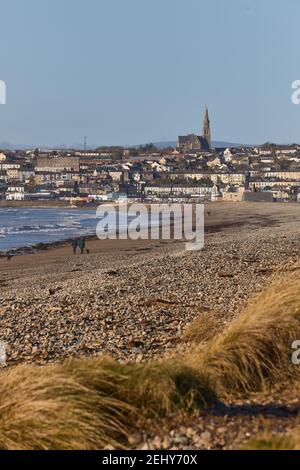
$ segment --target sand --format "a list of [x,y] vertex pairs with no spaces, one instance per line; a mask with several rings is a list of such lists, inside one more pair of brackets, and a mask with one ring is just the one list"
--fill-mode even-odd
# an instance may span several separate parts
[[[300,218],[300,205],[294,204],[238,203],[215,203],[206,205],[205,216],[205,228],[206,234],[216,233],[225,230],[238,231],[240,227],[245,226],[250,229],[254,228],[271,226],[276,223],[285,224]],[[39,253],[21,255],[8,262],[5,257],[0,258],[0,272],[7,275],[11,272],[19,271],[19,276],[30,276],[30,272],[42,271],[44,274],[50,266],[56,265],[62,267],[67,261],[73,259],[72,249],[70,243],[58,242]],[[102,241],[92,237],[87,243],[87,247],[90,251],[91,256],[100,255],[113,255],[118,256],[118,254],[127,253],[128,259],[144,250],[155,252],[168,244],[168,241],[148,240],[106,240]],[[182,245],[179,241],[178,245]]]
[[9,261],[0,258],[0,312],[1,324],[0,337],[7,345],[8,365],[29,362],[43,363],[61,361],[70,356],[109,354],[121,361],[137,362],[151,359],[176,350],[184,328],[204,311],[213,310],[222,326],[228,323],[239,313],[249,298],[263,288],[281,266],[294,262],[299,256],[300,206],[289,204],[261,204],[217,203],[206,207],[206,237],[204,250],[194,252],[185,251],[185,242],[156,240],[128,241],[108,240],[90,240],[87,245],[91,253],[74,257],[70,244],[61,246],[36,254],[18,256]]

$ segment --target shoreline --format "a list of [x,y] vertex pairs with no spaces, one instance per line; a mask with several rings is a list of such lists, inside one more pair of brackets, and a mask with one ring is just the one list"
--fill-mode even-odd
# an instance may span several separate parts
[[[6,258],[9,256],[17,257],[18,256],[27,256],[44,252],[58,248],[66,247],[67,245],[71,245],[71,241],[80,237],[75,237],[73,238],[69,238],[62,240],[55,241],[35,244],[31,246],[25,246],[17,248],[6,250],[8,251],[0,251],[0,258]],[[97,236],[93,235],[87,235],[83,237],[87,242],[94,241],[98,240]]]
[[[252,215],[249,220],[247,215],[237,218],[231,220],[223,217],[223,209],[235,212],[235,208],[245,208],[245,215],[247,212],[247,208],[257,208],[259,213],[260,208],[269,206],[273,208],[275,213],[278,206],[286,207],[286,203],[277,203],[276,207],[273,203],[258,204],[260,203],[252,203],[220,202],[210,203],[205,205],[205,236],[225,230],[230,229],[234,230],[246,224],[261,226],[267,226],[272,225],[272,221],[266,216],[263,217],[257,216],[257,222]],[[36,243],[32,245],[26,245],[16,248],[11,248],[7,250],[0,250],[0,258],[27,256],[50,251],[61,248],[67,247],[75,239],[82,237],[88,242],[104,242],[99,239],[96,234],[97,233],[71,237],[54,241]],[[175,241],[179,243],[185,242],[185,239],[179,240],[175,240],[171,238],[170,240],[164,240],[165,243]],[[215,219],[213,212],[218,212],[221,208],[221,214]],[[108,241],[118,242],[124,240],[117,238],[116,240],[108,239]],[[96,209],[98,205],[89,208],[89,210]],[[37,209],[40,207],[27,207],[28,208]],[[142,242],[146,239],[140,239],[136,241]],[[10,207],[21,209],[26,207]],[[171,222],[171,230],[175,223]],[[69,209],[76,210],[76,208],[67,207]],[[142,232],[148,229],[143,227]],[[82,211],[87,207],[81,207]],[[151,241],[150,236],[146,240]],[[62,210],[63,207],[56,207]],[[117,237],[120,235],[117,230]],[[157,241],[163,241],[161,238]],[[43,207],[48,209],[49,207]]]
[[0,209],[59,209],[82,210],[89,210],[96,209],[100,204],[100,202],[81,205],[76,206],[69,203],[65,201],[40,201],[40,204],[36,201],[14,201],[0,200]]

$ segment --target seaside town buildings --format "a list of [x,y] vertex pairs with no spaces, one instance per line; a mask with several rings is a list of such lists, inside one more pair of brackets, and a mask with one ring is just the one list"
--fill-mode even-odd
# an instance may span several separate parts
[[191,134],[179,137],[177,144],[157,148],[154,144],[131,148],[115,147],[103,147],[88,151],[76,150],[44,150],[12,151],[0,150],[0,199],[11,201],[38,200],[42,201],[53,200],[69,201],[71,205],[87,204],[116,199],[122,194],[133,200],[154,202],[237,201],[279,201],[300,203],[300,144],[281,146],[269,143],[256,147],[237,146],[233,147],[217,147],[212,143],[209,115],[206,109],[204,120],[202,137]]
[[101,150],[87,153],[58,151],[39,157],[36,151],[2,151],[0,163],[0,198],[11,201],[34,200],[63,200],[75,204],[84,204],[96,201],[105,201],[120,194],[126,194],[128,198],[152,201],[213,201],[217,200],[232,201],[250,200],[300,202],[300,145],[279,148],[273,145],[266,145],[260,148],[242,147],[230,148],[213,148],[209,151],[197,150],[182,151],[174,148],[146,151],[142,149],[124,149],[116,155],[113,150],[106,150],[104,157]]

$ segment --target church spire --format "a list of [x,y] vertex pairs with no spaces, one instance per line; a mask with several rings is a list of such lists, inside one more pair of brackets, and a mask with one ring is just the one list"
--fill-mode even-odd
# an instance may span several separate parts
[[204,137],[207,141],[210,149],[211,147],[211,137],[210,122],[208,110],[207,106],[206,109],[203,126],[203,139]]

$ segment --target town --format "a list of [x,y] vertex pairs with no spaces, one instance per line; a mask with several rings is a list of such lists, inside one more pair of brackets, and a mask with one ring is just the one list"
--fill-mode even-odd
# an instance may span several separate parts
[[100,147],[94,150],[42,150],[0,151],[0,199],[8,201],[64,201],[72,206],[76,206],[118,200],[124,196],[133,201],[154,202],[183,202],[187,203],[224,201],[239,202],[245,201],[256,202],[300,202],[300,145],[276,145],[271,143],[255,146],[214,147],[212,142],[209,115],[206,109],[202,136],[192,134],[178,137],[177,145],[164,147],[151,144],[135,147]]

